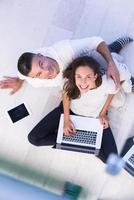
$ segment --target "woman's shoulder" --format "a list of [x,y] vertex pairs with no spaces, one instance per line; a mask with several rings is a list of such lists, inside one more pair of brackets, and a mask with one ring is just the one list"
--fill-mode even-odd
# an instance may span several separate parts
[[113,85],[114,84],[115,85],[114,81],[111,77],[107,77],[107,75],[105,73],[102,77],[102,84],[107,85],[112,84]]
[[102,87],[106,92],[110,92],[111,94],[111,92],[115,93],[116,91],[116,86],[113,79],[109,77],[108,77],[105,75],[103,75],[102,78]]

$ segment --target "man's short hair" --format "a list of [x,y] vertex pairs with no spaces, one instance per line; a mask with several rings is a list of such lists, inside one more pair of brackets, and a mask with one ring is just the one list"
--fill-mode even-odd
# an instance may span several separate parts
[[36,55],[34,53],[26,52],[22,54],[19,58],[17,66],[19,72],[22,74],[26,76],[28,76],[29,72],[30,72],[32,67],[31,68],[32,58]]

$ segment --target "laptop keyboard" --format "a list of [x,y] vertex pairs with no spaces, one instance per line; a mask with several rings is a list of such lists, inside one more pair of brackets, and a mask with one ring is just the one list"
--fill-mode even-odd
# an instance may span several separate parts
[[69,136],[63,135],[63,141],[72,142],[80,143],[89,144],[95,145],[96,144],[97,132],[87,131],[80,130],[76,130],[76,131],[75,135],[71,136]]
[[134,154],[132,154],[132,156],[128,159],[130,163],[134,166]]

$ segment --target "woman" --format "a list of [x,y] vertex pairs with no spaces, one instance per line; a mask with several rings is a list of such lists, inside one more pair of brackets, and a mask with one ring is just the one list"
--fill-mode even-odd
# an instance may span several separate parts
[[100,66],[98,62],[91,57],[86,56],[80,57],[74,60],[69,67],[65,70],[63,75],[66,79],[64,87],[63,103],[64,111],[64,134],[69,135],[75,134],[75,128],[70,118],[70,109],[72,114],[79,115],[89,117],[99,118],[102,124],[104,129],[103,134],[102,144],[100,152],[99,157],[105,162],[107,158],[110,153],[117,153],[117,150],[113,135],[109,126],[108,123],[107,111],[114,94],[117,93],[116,87],[112,79],[107,79],[106,75],[102,75],[100,70]]

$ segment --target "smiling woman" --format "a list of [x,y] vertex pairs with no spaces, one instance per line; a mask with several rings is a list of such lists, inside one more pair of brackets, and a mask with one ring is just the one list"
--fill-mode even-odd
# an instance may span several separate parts
[[80,57],[74,60],[65,71],[64,70],[63,76],[69,80],[66,82],[64,87],[68,94],[69,98],[70,98],[74,99],[80,96],[80,93],[83,93],[88,91],[89,90],[94,89],[100,86],[102,82],[102,74],[100,70],[100,64],[95,60],[91,57],[83,56],[85,57]]
[[94,74],[94,71],[90,68],[87,66],[86,65],[83,69],[83,67],[79,67],[76,71],[75,77],[76,85],[79,88],[80,92],[84,93],[85,92],[89,90],[89,89],[93,89],[96,88],[95,81],[97,78],[97,74]]

